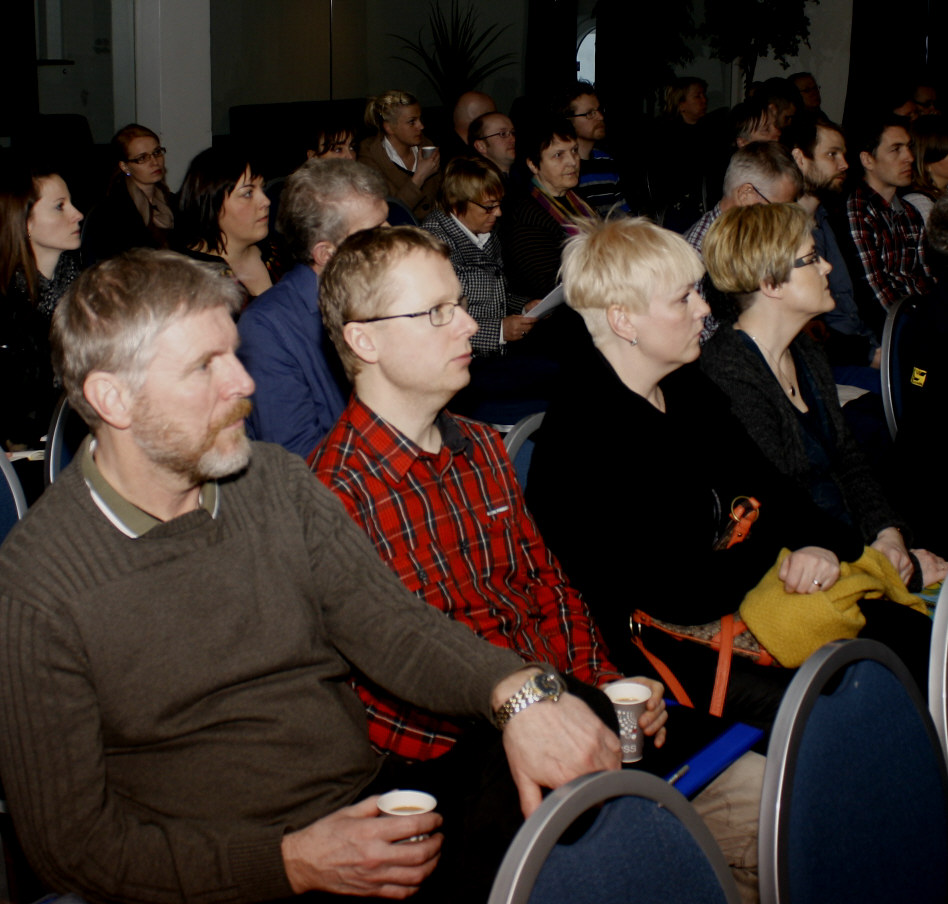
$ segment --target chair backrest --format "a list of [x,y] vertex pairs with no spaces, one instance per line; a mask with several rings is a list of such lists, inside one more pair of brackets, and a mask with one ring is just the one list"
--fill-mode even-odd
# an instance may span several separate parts
[[833,641],[815,653],[799,669],[783,699],[771,735],[763,784],[759,837],[760,892],[762,904],[809,904],[819,902],[911,901],[915,904],[948,901],[948,773],[934,727],[920,694],[904,665],[890,649],[872,640]]
[[541,425],[546,412],[536,412],[523,418],[508,431],[504,438],[504,445],[514,466],[521,489],[525,489],[529,468],[534,446],[533,435]]
[[936,605],[933,622],[929,664],[929,708],[945,757],[948,762],[948,581],[944,581]]
[[55,407],[52,415],[46,443],[44,469],[44,482],[47,487],[56,480],[61,470],[69,464],[83,439],[88,433],[88,427],[78,414],[69,405],[65,392]]
[[903,407],[903,383],[904,377],[900,349],[905,328],[920,301],[919,297],[907,296],[900,299],[890,307],[887,313],[882,335],[881,358],[881,379],[883,407],[888,428],[892,439],[896,437]]
[[15,523],[27,512],[27,502],[20,481],[12,464],[4,452],[0,449],[0,471],[2,475],[0,482],[0,541],[1,543]]
[[[630,902],[676,904],[739,903],[740,894],[719,849],[696,811],[675,789],[654,775],[630,770],[584,775],[551,793],[517,833],[496,876],[488,904],[543,904],[568,901],[572,904],[626,904]],[[583,814],[606,801],[591,827],[574,843],[558,843],[561,837]]]

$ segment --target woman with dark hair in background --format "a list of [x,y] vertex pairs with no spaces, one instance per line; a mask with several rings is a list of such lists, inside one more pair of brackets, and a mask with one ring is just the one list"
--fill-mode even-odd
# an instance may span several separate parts
[[359,153],[359,161],[371,166],[382,174],[386,181],[388,194],[404,203],[419,222],[434,208],[441,180],[439,172],[440,152],[436,147],[427,157],[423,148],[431,146],[429,139],[423,134],[424,124],[421,118],[421,109],[415,96],[403,91],[391,90],[369,100],[365,114],[366,124],[378,131],[376,135],[363,141]]
[[551,116],[530,130],[519,147],[532,178],[531,190],[511,208],[502,229],[503,247],[506,271],[513,292],[528,298],[543,298],[556,286],[563,245],[566,239],[576,232],[576,220],[598,219],[596,212],[573,191],[579,181],[580,162],[576,132],[569,120]]
[[307,159],[315,158],[319,159],[336,158],[356,160],[357,156],[357,147],[355,139],[355,130],[350,124],[334,118],[323,123],[313,132],[306,153]]
[[135,247],[167,248],[170,244],[174,221],[173,210],[174,200],[165,182],[165,149],[156,133],[141,125],[132,123],[119,130],[111,140],[115,166],[106,195],[91,211],[83,236],[83,255],[87,263],[108,258]]
[[49,322],[58,300],[78,274],[81,214],[71,203],[69,191],[62,178],[48,169],[8,160],[0,175],[0,356],[0,372],[5,400],[0,435],[0,442],[6,450],[40,447],[40,437],[46,433],[55,399],[48,343]]
[[219,264],[241,284],[250,300],[266,291],[281,275],[274,247],[268,242],[270,201],[263,190],[263,176],[258,173],[247,156],[233,147],[212,147],[200,153],[192,160],[179,193],[176,237],[184,252],[197,260]]
[[927,115],[919,117],[912,122],[909,130],[914,146],[914,178],[911,190],[901,199],[910,203],[921,213],[927,224],[931,210],[948,185],[948,120],[939,115]]

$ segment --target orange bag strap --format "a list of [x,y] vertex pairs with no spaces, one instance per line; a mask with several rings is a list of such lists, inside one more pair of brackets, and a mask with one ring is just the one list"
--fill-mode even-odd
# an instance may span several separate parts
[[694,704],[685,690],[670,668],[654,654],[647,650],[640,636],[634,635],[632,639],[633,645],[639,649],[659,675],[669,691],[673,694],[678,703],[689,708],[694,708]]
[[721,631],[719,637],[719,646],[717,667],[709,711],[711,715],[721,717],[723,713],[726,692],[729,680],[735,632],[735,621],[733,615],[729,614],[721,618]]

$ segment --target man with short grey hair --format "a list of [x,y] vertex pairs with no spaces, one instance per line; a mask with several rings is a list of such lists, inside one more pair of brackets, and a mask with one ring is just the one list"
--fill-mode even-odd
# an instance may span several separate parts
[[[584,773],[620,767],[620,741],[550,667],[487,643],[408,593],[330,492],[311,477],[302,461],[273,444],[247,442],[242,423],[254,385],[236,356],[238,289],[213,268],[170,252],[141,249],[100,263],[81,274],[56,309],[52,337],[54,358],[72,404],[87,418],[94,436],[5,541],[0,552],[0,770],[20,841],[44,884],[90,901],[256,903],[314,891],[389,898],[462,901],[473,881],[488,881],[504,848],[496,822],[481,845],[466,845],[465,824],[484,825],[479,791],[494,795],[511,831],[542,802],[542,787],[556,787]],[[363,708],[349,682],[355,672],[418,707],[472,720],[471,759],[437,775],[370,750]],[[377,793],[397,786],[434,792],[444,817],[433,811],[382,819]]]
[[306,455],[334,423],[344,408],[349,389],[331,344],[324,339],[318,304],[319,277],[338,245],[351,233],[380,225],[388,218],[384,181],[375,171],[355,161],[339,159],[310,159],[289,177],[283,190],[277,228],[283,235],[297,266],[251,304],[237,323],[242,342],[238,355],[256,383],[253,411],[247,422],[251,438],[278,443],[297,455]]
[[789,151],[777,142],[762,142],[753,142],[737,150],[732,156],[724,178],[724,196],[718,204],[704,215],[684,234],[684,238],[700,253],[704,237],[713,222],[729,208],[761,204],[795,202],[803,192],[803,177]]

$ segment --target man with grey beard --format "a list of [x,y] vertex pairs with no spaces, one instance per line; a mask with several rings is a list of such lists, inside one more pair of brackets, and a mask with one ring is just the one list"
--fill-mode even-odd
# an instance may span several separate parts
[[619,740],[549,667],[493,646],[409,594],[331,493],[311,477],[301,459],[275,445],[249,443],[243,429],[254,385],[236,355],[239,289],[213,269],[170,252],[139,250],[101,263],[81,274],[57,308],[52,331],[53,359],[73,406],[91,427],[92,437],[0,549],[0,769],[17,832],[32,865],[49,887],[94,902],[218,901],[240,904],[286,898],[313,890],[341,894],[440,900],[426,880],[442,860],[433,880],[469,880],[450,858],[465,849],[462,825],[445,799],[485,777],[474,768],[443,778],[444,833],[438,811],[381,819],[376,793],[395,787],[426,788],[409,764],[379,757],[367,743],[364,710],[348,681],[353,670],[420,708],[472,718],[487,732],[482,763],[514,812],[534,810],[544,787],[556,787],[586,772],[620,768]]

